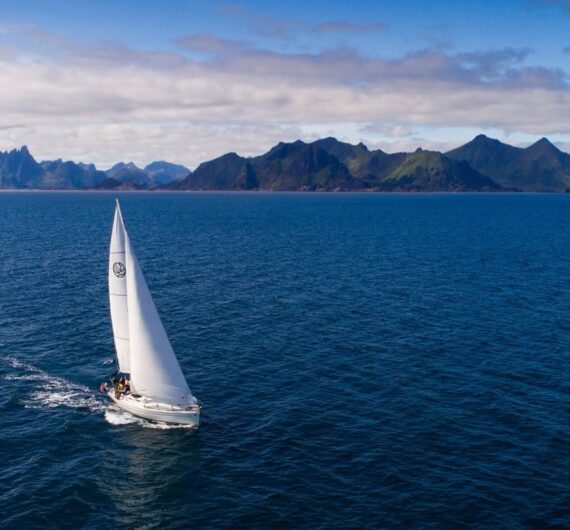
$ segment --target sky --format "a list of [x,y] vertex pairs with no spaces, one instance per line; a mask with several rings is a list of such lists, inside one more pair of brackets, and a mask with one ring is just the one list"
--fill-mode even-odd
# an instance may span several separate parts
[[411,151],[419,147],[445,151],[465,143],[481,133],[514,145],[526,146],[545,136],[565,151],[570,151],[570,0],[438,1],[293,0],[284,2],[192,0],[17,0],[0,0],[0,152],[27,145],[37,160],[57,159],[92,162],[104,170],[120,160],[143,166],[154,160],[166,160],[191,167],[231,151],[247,157],[262,154],[280,141],[310,141],[329,136],[388,152]]

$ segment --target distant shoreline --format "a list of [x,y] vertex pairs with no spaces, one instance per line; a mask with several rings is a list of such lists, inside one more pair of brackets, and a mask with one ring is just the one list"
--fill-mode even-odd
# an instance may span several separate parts
[[133,163],[119,162],[107,171],[98,170],[95,165],[61,160],[37,162],[26,146],[0,154],[0,165],[3,169],[0,184],[4,189],[39,191],[89,191],[116,192],[120,191],[287,192],[415,193],[527,192],[566,193],[570,191],[570,154],[561,151],[545,137],[526,148],[519,148],[479,134],[470,142],[446,153],[420,149],[410,153],[387,153],[379,149],[370,150],[362,143],[354,145],[329,137],[306,143],[300,140],[288,143],[280,142],[264,154],[254,157],[244,157],[232,152],[202,163],[192,171],[184,166],[158,160],[141,169]]
[[326,194],[337,195],[350,194],[375,195],[379,194],[386,195],[432,195],[436,194],[455,195],[549,195],[566,195],[570,193],[562,191],[534,191],[512,190],[479,191],[477,190],[463,191],[435,190],[431,191],[423,190],[396,190],[392,191],[384,190],[280,190],[263,189],[259,190],[191,190],[127,189],[116,190],[92,189],[0,189],[0,193],[12,194],[17,193],[94,193],[116,194],[118,193],[169,194],[177,193],[186,194],[256,194]]

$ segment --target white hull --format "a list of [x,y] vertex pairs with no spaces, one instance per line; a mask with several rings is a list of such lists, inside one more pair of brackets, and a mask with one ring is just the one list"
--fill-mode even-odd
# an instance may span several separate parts
[[200,411],[199,407],[185,408],[156,402],[143,397],[136,398],[131,395],[124,395],[117,399],[113,388],[107,394],[110,399],[118,406],[124,410],[134,415],[148,420],[173,424],[190,425],[198,427]]

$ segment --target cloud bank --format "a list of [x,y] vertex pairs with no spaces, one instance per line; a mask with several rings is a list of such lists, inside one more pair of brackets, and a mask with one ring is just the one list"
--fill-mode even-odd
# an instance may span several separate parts
[[[225,39],[213,34],[203,33],[179,37],[177,51],[142,51],[116,44],[92,46],[66,41],[57,35],[48,35],[49,46],[30,49],[20,46],[0,46],[0,146],[4,149],[26,144],[42,159],[61,155],[74,160],[94,161],[102,167],[120,160],[133,160],[140,164],[164,158],[194,167],[201,162],[232,150],[244,155],[259,154],[280,140],[309,139],[332,132],[344,140],[376,142],[375,134],[391,138],[401,147],[407,134],[411,145],[417,143],[412,133],[416,127],[497,129],[510,133],[522,132],[538,136],[567,133],[570,95],[568,75],[562,70],[525,65],[532,50],[511,48],[454,54],[440,50],[427,49],[395,58],[365,56],[351,49],[334,49],[309,53],[286,53],[257,48],[244,41]],[[348,31],[352,28],[332,21],[320,31]],[[23,32],[22,28],[11,29],[12,33]]]

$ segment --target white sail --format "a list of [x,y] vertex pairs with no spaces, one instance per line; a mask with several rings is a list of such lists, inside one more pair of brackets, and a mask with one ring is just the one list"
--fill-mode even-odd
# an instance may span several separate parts
[[160,402],[175,405],[188,405],[195,404],[196,400],[192,395],[170,343],[157,311],[138,263],[128,236],[125,230],[126,267],[128,315],[131,357],[130,362],[131,385],[133,392]]
[[125,229],[119,205],[117,201],[115,212],[110,246],[108,280],[109,284],[110,311],[119,371],[130,373],[130,352],[129,329],[127,298],[127,288],[125,260]]

